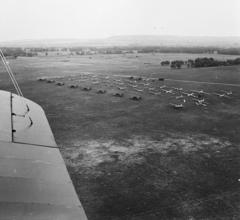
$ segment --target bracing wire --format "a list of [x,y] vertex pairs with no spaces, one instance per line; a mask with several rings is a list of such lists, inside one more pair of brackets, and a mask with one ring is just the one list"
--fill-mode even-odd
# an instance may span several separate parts
[[18,85],[18,84],[10,68],[10,67],[7,62],[1,49],[0,50],[0,56],[8,73],[10,77],[17,92],[21,99],[22,104],[23,103],[25,110],[26,108],[26,112],[25,115],[29,110],[29,108],[26,103],[23,95],[19,86]]
[[21,91],[12,72],[6,60],[2,51],[1,50],[0,48],[0,54],[5,67],[6,68],[9,75],[19,95],[19,96],[23,96]]
[[7,61],[6,61],[4,56],[0,48],[0,56],[7,71],[14,85],[15,89],[16,89],[19,96],[20,96],[20,92],[17,86],[16,85],[16,84],[12,76],[9,71],[9,69],[7,65]]
[[21,91],[19,87],[16,83],[16,81],[7,62],[5,57],[1,49],[0,50],[0,55],[4,64],[5,68],[6,68],[9,75],[10,76],[13,83],[19,95],[23,95],[21,93]]
[[[26,112],[22,115],[21,115],[21,117],[25,117],[25,116],[29,111],[30,110],[28,106],[25,101],[24,97],[18,84],[14,76],[14,75],[11,70],[9,64],[8,66],[7,60],[6,60],[4,55],[1,49],[0,50],[0,58],[1,58],[6,69],[9,75],[16,90],[24,107],[25,110],[26,108]],[[33,123],[30,117],[28,116],[31,123],[30,124],[31,127]],[[15,114],[16,116],[20,116],[20,115]]]

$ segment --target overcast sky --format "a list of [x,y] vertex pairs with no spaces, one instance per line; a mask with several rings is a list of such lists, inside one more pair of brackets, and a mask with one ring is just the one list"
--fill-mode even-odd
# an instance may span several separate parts
[[240,0],[0,0],[0,41],[27,39],[58,38],[103,38],[115,35],[170,35],[193,36],[240,36]]

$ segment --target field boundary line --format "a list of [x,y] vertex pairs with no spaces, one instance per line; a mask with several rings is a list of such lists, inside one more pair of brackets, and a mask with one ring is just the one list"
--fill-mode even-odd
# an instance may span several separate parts
[[179,80],[175,79],[177,80],[173,79],[163,79],[167,81],[172,81],[187,82],[197,83],[204,84],[211,84],[220,85],[235,86],[239,86],[240,88],[240,85],[238,84],[233,84],[221,83],[207,82],[192,81],[183,80]]

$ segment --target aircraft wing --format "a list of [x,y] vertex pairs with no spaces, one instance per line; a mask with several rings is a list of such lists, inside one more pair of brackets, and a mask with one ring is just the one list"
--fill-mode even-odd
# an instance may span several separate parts
[[[30,110],[27,114],[31,117],[21,117],[26,111],[20,97],[14,94],[0,90],[0,219],[9,220],[87,220],[84,210],[80,202],[73,185],[60,152],[55,142],[52,132],[42,108],[38,105],[30,100],[24,99]],[[31,119],[33,123],[31,126]]]

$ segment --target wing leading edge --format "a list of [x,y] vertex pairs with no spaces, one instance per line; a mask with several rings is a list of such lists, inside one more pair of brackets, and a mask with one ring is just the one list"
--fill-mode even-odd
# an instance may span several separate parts
[[75,191],[74,187],[71,180],[60,152],[56,144],[51,130],[44,112],[40,106],[29,100],[25,99],[26,104],[28,105],[30,110],[28,114],[33,122],[32,126],[29,126],[30,120],[26,117],[20,117],[25,112],[19,96],[6,92],[0,90],[0,184],[0,219],[43,220],[76,220],[87,220],[84,210]]

